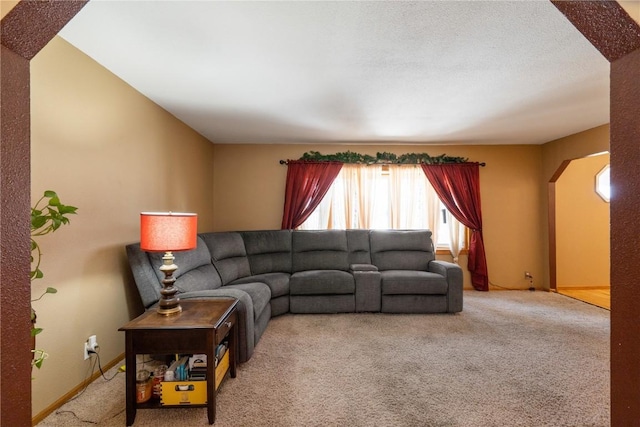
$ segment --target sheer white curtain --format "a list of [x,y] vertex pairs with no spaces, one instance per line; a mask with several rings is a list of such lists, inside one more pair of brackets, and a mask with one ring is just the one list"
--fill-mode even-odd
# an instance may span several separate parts
[[440,218],[440,203],[435,191],[426,178],[421,168],[414,165],[391,165],[389,168],[391,228],[398,229],[431,229],[433,234],[433,243],[437,242],[438,229]]
[[416,168],[411,166],[407,167],[396,165],[389,165],[389,200],[390,222],[390,228],[395,229],[407,229],[409,224],[414,224],[418,228],[426,228],[426,217],[421,218],[417,211],[420,207],[424,207],[425,200],[423,191],[420,191],[420,182],[414,179],[413,172]]
[[345,164],[336,180],[336,190],[332,201],[333,205],[330,228],[346,228],[361,229],[372,228],[376,218],[379,214],[380,210],[386,208],[386,203],[380,203],[380,192],[385,186],[381,165]]
[[453,258],[453,262],[457,264],[462,247],[465,241],[465,227],[447,211],[447,223],[449,231],[449,249]]
[[299,228],[303,230],[358,228],[360,207],[359,206],[361,165],[351,164],[345,164],[336,178],[329,191],[316,210],[310,216]]
[[299,226],[299,229],[304,230],[316,230],[332,228],[330,219],[332,218],[333,202],[336,184],[338,181],[339,176],[334,182],[321,202],[316,209],[307,219],[304,223]]
[[465,228],[447,212],[447,223],[443,225],[442,214],[442,206],[435,191],[420,168],[415,165],[387,165],[384,171],[382,165],[345,164],[325,197],[316,210],[299,228],[304,230],[357,228],[366,229],[380,228],[385,229],[428,229],[432,231],[432,239],[436,247],[440,237],[445,240],[456,262],[465,240]]
[[367,229],[374,228],[376,217],[380,216],[379,212],[386,208],[386,201],[379,196],[385,192],[387,186],[382,171],[382,165],[377,165],[357,166],[358,174],[358,185],[359,191],[358,200],[359,212],[358,223],[352,228],[358,228]]
[[341,210],[345,219],[346,228],[366,228],[364,227],[360,227],[360,215],[361,209],[360,202],[361,192],[359,188],[360,186],[360,165],[354,164],[344,164],[341,173],[343,175],[338,177],[343,181],[344,191],[342,201],[335,204],[337,204],[336,208]]
[[426,200],[427,228],[432,231],[432,242],[437,248],[438,242],[440,225],[442,221],[441,208],[441,204],[437,194],[429,182],[425,178],[427,187],[426,194]]

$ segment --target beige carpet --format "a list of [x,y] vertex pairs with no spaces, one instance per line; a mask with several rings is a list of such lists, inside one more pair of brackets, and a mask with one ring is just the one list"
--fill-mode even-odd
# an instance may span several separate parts
[[[609,311],[553,293],[520,291],[499,291],[484,293],[469,291],[464,294],[464,312],[454,315],[387,315],[381,314],[287,315],[272,319],[251,360],[239,367],[238,378],[225,381],[218,397],[216,426],[467,426],[471,427],[514,426],[609,426]],[[111,382],[97,381],[81,396],[44,420],[38,426],[125,426],[124,375],[119,375]],[[207,426],[206,408],[138,410],[135,426]]]

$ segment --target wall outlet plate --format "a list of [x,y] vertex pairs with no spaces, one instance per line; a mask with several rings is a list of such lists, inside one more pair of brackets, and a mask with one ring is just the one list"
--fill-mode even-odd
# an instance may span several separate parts
[[96,335],[92,335],[85,341],[84,346],[84,360],[86,360],[90,358],[90,351],[95,352],[97,351],[98,346],[97,339]]

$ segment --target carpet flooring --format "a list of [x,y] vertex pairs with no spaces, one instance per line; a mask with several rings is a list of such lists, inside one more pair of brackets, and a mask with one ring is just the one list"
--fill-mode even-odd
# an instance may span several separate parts
[[[555,293],[520,291],[497,291],[485,293],[465,290],[463,312],[458,314],[430,315],[343,314],[333,315],[285,315],[272,319],[251,360],[239,366],[237,378],[225,380],[218,396],[216,426],[414,426],[443,427],[564,426],[597,427],[610,425],[609,356],[609,311]],[[95,425],[100,426],[125,426],[124,375],[120,374],[111,381],[97,380],[80,396],[46,418],[38,426],[45,427]],[[205,408],[138,410],[134,426],[208,426]]]

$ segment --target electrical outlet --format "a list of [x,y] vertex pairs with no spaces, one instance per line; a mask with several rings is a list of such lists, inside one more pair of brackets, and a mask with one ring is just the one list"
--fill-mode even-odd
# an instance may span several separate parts
[[524,278],[527,280],[529,280],[529,291],[535,291],[534,283],[532,274],[529,272],[525,271],[524,274]]
[[86,341],[85,340],[83,352],[84,350],[84,360],[86,360],[90,358],[90,352],[96,353],[98,346],[97,339],[96,335],[91,335]]
[[94,351],[94,352],[97,351],[98,345],[97,340],[97,336],[95,335],[93,335],[88,338],[88,342],[89,350]]

